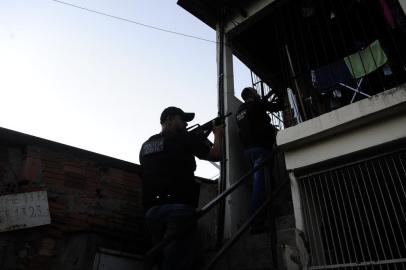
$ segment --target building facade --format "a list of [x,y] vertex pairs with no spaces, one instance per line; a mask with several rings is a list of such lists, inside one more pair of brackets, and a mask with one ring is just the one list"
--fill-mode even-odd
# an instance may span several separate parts
[[[236,56],[255,73],[253,84],[263,95],[271,91],[285,102],[285,110],[274,117],[283,117],[277,137],[278,149],[284,153],[285,161],[284,169],[288,173],[289,193],[274,199],[279,210],[283,204],[286,211],[278,215],[270,209],[276,228],[267,237],[271,238],[276,250],[270,249],[267,254],[275,262],[263,268],[298,269],[404,269],[406,265],[405,233],[406,175],[405,167],[406,117],[405,89],[406,75],[405,54],[406,30],[405,1],[351,0],[328,1],[316,0],[288,1],[276,0],[246,1],[215,1],[179,0],[178,4],[217,31],[219,76],[225,111],[234,111],[240,101],[234,96],[232,55]],[[228,197],[225,213],[225,240],[233,235],[249,216],[245,206],[250,191],[248,186]],[[227,124],[227,185],[231,186],[247,169],[239,146],[235,123],[230,119]],[[252,261],[248,254],[244,261]],[[256,269],[248,265],[243,269]]]
[[107,256],[110,250],[116,252],[114,256],[123,261],[124,256],[116,255],[120,253],[143,254],[147,242],[143,221],[143,213],[141,201],[141,182],[139,166],[123,161],[2,128],[0,134],[0,197],[2,202],[0,216],[0,269],[94,269],[96,254]]

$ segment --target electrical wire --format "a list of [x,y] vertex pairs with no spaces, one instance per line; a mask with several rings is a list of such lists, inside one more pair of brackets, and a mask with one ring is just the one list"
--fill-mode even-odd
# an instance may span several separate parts
[[178,32],[158,27],[146,24],[132,20],[102,12],[91,9],[77,5],[70,3],[58,0],[50,0],[64,5],[65,5],[79,9],[94,13],[108,17],[119,20],[131,23],[148,28],[168,33],[186,37],[208,42],[217,44],[216,43],[218,42],[195,36]]

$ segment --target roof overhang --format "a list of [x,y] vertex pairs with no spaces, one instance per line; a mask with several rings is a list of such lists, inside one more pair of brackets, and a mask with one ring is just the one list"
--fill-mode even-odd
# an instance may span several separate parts
[[276,0],[265,0],[259,1],[225,0],[221,1],[217,0],[177,0],[179,5],[213,29],[216,29],[217,24],[222,20],[224,24],[227,40],[231,45],[233,54],[242,62],[265,82],[272,87],[278,88],[280,79],[279,67],[273,59],[279,57],[271,47],[267,38],[267,33],[266,29],[271,21],[269,19],[272,15],[272,6],[274,6]]

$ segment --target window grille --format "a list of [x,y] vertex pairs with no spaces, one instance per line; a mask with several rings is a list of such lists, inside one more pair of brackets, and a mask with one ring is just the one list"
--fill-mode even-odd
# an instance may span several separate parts
[[298,177],[305,229],[309,239],[311,263],[311,269],[406,269],[406,150],[384,155],[344,165],[327,170]]

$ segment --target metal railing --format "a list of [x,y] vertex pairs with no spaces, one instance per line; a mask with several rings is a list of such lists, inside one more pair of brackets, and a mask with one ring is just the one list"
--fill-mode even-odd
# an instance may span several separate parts
[[[272,42],[268,43],[266,48],[270,51],[278,52],[279,57],[272,57],[273,64],[278,69],[273,73],[281,81],[271,83],[280,83],[283,92],[291,88],[297,100],[299,112],[303,120],[310,119],[339,108],[359,100],[393,88],[406,82],[406,31],[406,16],[398,1],[388,1],[370,0],[366,1],[326,0],[298,1],[297,0],[275,1],[267,18],[266,35],[272,37]],[[297,107],[289,102],[293,111]]]
[[357,269],[406,269],[406,164],[406,150],[402,149],[392,153],[388,153],[330,169],[298,177],[305,226],[310,242],[311,264],[310,269],[342,269],[346,268]]
[[[275,151],[261,162],[261,163],[251,169],[243,175],[233,184],[226,190],[200,209],[197,212],[194,220],[191,220],[189,228],[190,230],[192,226],[194,226],[195,222],[204,216],[212,209],[220,203],[224,201],[228,195],[229,195],[240,186],[253,174],[258,170],[264,168],[268,163],[275,155],[276,151]],[[276,189],[272,196],[266,200],[263,204],[244,224],[236,233],[219,251],[208,264],[204,269],[207,270],[213,267],[224,254],[239,238],[242,234],[249,226],[256,217],[258,215],[268,206],[271,201],[271,198],[275,197],[287,182],[283,182]],[[152,269],[154,257],[166,246],[175,240],[179,237],[184,234],[184,231],[179,233],[165,239],[156,245],[148,251],[144,257],[144,269],[147,270]]]
[[[272,88],[268,86],[265,82],[263,82],[261,78],[251,71],[251,75],[252,87],[256,89],[261,94],[261,98],[271,93],[272,92]],[[279,130],[285,129],[286,125],[283,120],[283,113],[284,112],[280,111],[279,112],[269,113],[269,115],[271,119],[271,124]],[[272,94],[270,96],[271,99],[275,94]]]
[[203,269],[203,270],[207,270],[212,269],[215,265],[233,245],[242,235],[249,227],[254,220],[259,215],[270,205],[273,200],[279,193],[288,181],[284,181],[284,182],[280,184],[272,194],[252,215],[239,229],[230,240],[226,243],[224,245],[218,252],[209,262]]

